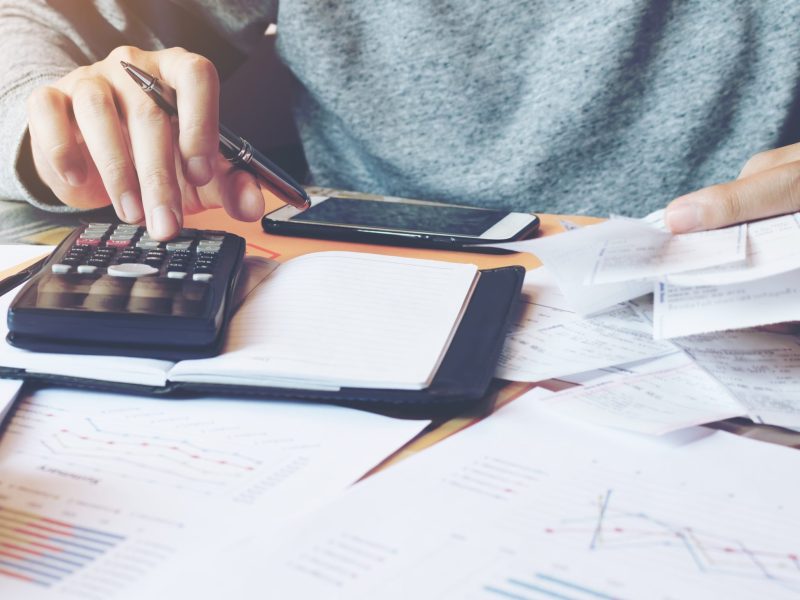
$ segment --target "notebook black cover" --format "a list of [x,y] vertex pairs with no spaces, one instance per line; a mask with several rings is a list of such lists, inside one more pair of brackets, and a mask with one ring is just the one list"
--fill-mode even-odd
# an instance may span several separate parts
[[495,269],[482,270],[470,301],[448,350],[430,386],[422,390],[397,390],[354,388],[343,388],[337,391],[328,391],[237,385],[178,382],[157,387],[40,373],[29,373],[22,369],[0,367],[0,377],[24,379],[33,383],[48,384],[98,391],[107,391],[163,397],[188,398],[211,394],[260,399],[307,401],[342,405],[405,418],[444,418],[465,410],[477,408],[486,399],[499,356],[519,298],[525,271],[520,265]]

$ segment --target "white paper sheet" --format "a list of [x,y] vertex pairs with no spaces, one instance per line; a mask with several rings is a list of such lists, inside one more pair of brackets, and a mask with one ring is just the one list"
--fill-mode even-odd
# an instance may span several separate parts
[[6,417],[13,405],[17,397],[24,382],[22,380],[6,379],[0,379],[0,431],[2,431],[2,426]]
[[714,286],[736,284],[772,276],[800,268],[800,212],[791,215],[787,215],[750,223],[747,230],[748,248],[746,261],[742,263],[667,276],[665,280],[668,284],[687,286]]
[[745,411],[728,390],[684,353],[680,351],[671,355],[635,364],[628,372],[608,373],[581,386],[556,393],[545,402],[548,407],[562,416],[647,434],[660,435],[692,426],[744,415]]
[[587,226],[550,237],[500,244],[495,246],[513,251],[530,253],[537,256],[551,272],[568,301],[570,309],[584,315],[597,312],[619,303],[652,292],[652,285],[646,282],[631,282],[597,285],[588,288],[583,284],[586,278],[591,272],[595,264],[599,245],[611,239],[633,236],[660,235],[654,228],[647,224],[633,219],[613,219],[596,225]]
[[506,339],[495,376],[506,380],[534,382],[672,353],[677,349],[669,342],[653,340],[651,324],[633,305],[623,304],[592,317],[582,318],[571,312],[564,296],[554,289],[548,270],[541,268],[528,273],[525,281],[523,311]]
[[259,540],[209,557],[207,568],[195,565],[196,577],[179,579],[175,588],[199,600],[218,597],[347,600],[551,598],[795,598],[800,591],[800,505],[795,501],[800,493],[800,453],[792,449],[759,443],[718,431],[653,439],[569,422],[549,413],[535,396],[518,399],[495,415],[359,485],[281,540]]
[[687,287],[657,283],[654,295],[654,338],[659,339],[673,338],[710,332],[745,328],[796,320],[800,319],[800,269],[779,275],[746,283],[720,286]]
[[660,278],[667,275],[722,265],[745,262],[747,247],[747,224],[721,229],[675,235],[655,230],[644,236],[626,236],[608,240],[599,247],[595,265],[585,282],[588,285],[615,283]]
[[0,245],[0,271],[4,271],[31,259],[42,257],[52,252],[54,246],[19,244],[11,244],[9,245]]
[[683,339],[680,343],[698,363],[724,385],[738,401],[746,414],[755,421],[800,430],[800,337],[755,330],[745,330],[706,335]]
[[[0,441],[0,544],[13,543],[13,551],[6,546],[0,564],[0,594],[3,598],[48,599],[184,598],[189,596],[141,593],[153,579],[172,574],[172,566],[201,549],[218,548],[257,529],[265,533],[333,498],[423,428],[426,422],[397,420],[339,407],[268,402],[209,399],[172,401],[74,391],[46,390],[21,403]],[[9,530],[24,524],[25,530]]]

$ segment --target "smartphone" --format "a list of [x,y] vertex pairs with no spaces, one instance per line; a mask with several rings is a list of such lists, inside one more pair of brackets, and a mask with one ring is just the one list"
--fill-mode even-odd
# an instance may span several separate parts
[[262,217],[262,226],[267,233],[368,243],[453,249],[476,245],[506,242],[526,237],[538,229],[540,219],[533,214],[441,204],[421,201],[390,198],[379,200],[312,196],[310,208],[303,210],[290,206],[285,206]]

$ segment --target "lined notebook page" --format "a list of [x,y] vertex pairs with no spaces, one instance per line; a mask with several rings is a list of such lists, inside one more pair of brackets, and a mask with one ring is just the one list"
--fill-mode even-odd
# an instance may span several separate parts
[[231,321],[225,351],[216,358],[180,362],[168,375],[171,381],[255,384],[308,388],[368,387],[392,389],[421,389],[428,386],[436,371],[471,291],[477,272],[476,266],[433,261],[347,252],[322,252],[296,258],[279,267],[268,280],[253,292]]

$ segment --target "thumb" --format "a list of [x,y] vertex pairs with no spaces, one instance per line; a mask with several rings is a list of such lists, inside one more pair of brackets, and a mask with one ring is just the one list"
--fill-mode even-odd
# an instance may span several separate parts
[[734,181],[705,188],[677,198],[666,209],[665,220],[672,233],[681,233],[719,228],[737,223],[793,212],[800,209],[800,161],[794,161]]

